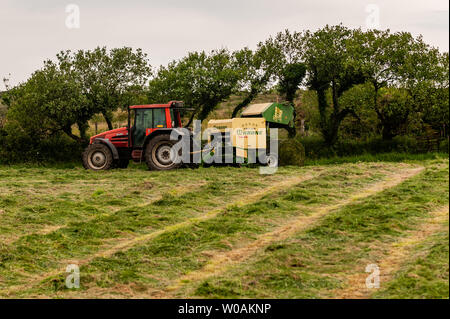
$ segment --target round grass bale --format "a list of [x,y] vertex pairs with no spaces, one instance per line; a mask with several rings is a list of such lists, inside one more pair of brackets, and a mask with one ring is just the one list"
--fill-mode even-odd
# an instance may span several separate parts
[[279,144],[279,166],[286,166],[290,165],[297,166],[303,166],[305,162],[305,150],[301,142],[295,139],[288,139],[284,140],[281,140]]

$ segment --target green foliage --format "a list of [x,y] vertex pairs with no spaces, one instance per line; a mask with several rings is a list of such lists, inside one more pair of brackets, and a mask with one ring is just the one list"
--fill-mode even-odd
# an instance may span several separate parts
[[292,165],[297,166],[303,166],[305,161],[305,150],[302,144],[298,140],[294,139],[286,139],[288,140],[281,141],[279,147],[279,162],[280,166]]
[[292,64],[288,64],[282,71],[280,75],[280,80],[278,85],[278,89],[279,93],[285,97],[286,101],[290,102],[293,106],[294,102],[294,98],[296,97],[296,93],[299,88],[299,86],[303,80],[306,74],[306,68],[305,64],[301,63],[294,63]]
[[2,104],[0,99],[0,130],[4,125],[6,120],[7,106]]
[[[318,105],[320,116],[320,130],[327,144],[332,146],[337,140],[339,126],[346,116],[351,115],[356,116],[355,110],[348,107],[342,108],[339,102],[339,99],[345,91],[349,89],[354,85],[366,82],[362,67],[361,61],[355,60],[351,58],[353,53],[352,49],[358,47],[357,40],[353,35],[357,31],[349,29],[341,25],[332,27],[327,26],[313,33],[309,31],[305,33],[305,62],[308,68],[309,74],[308,84],[311,89],[316,91],[318,96]],[[328,90],[331,90],[331,105],[328,101],[326,95]]]
[[67,52],[61,52],[58,56],[59,63],[67,70],[73,70],[77,75],[85,97],[91,109],[103,115],[108,125],[109,129],[113,129],[111,121],[112,117],[112,112],[119,108],[123,109],[142,100],[145,85],[151,73],[151,68],[148,62],[146,54],[140,49],[134,50],[128,47],[110,49],[109,53],[105,47],[98,47],[93,50],[80,50],[75,53]]
[[412,85],[410,82],[408,88],[414,102],[414,109],[420,116],[420,120],[429,125],[435,130],[444,131],[444,135],[448,136],[449,118],[449,57],[448,53],[440,54],[432,50],[431,56],[432,54],[434,64],[429,64],[429,68],[434,72],[425,79]]
[[[404,32],[391,33],[387,31],[370,30],[365,32],[360,31],[356,32],[355,36],[361,44],[357,48],[354,58],[362,61],[364,73],[374,90],[372,106],[378,117],[384,139],[390,139],[402,130],[406,131],[406,124],[426,122],[427,123],[433,122],[436,127],[448,126],[448,54],[440,54],[438,50],[424,43],[422,37],[414,38],[410,33]],[[404,92],[392,95],[393,87],[407,90],[408,98]],[[414,113],[415,116],[407,123],[408,117]],[[387,88],[391,93],[379,91]]]
[[82,89],[79,83],[73,80],[73,77],[51,61],[47,61],[42,69],[34,73],[27,82],[15,88],[9,95],[12,95],[11,104],[8,109],[7,118],[5,129],[9,134],[21,135],[28,136],[39,141],[58,134],[65,133],[69,136],[77,140],[82,139],[73,135],[70,128],[75,124],[87,122],[89,115],[93,111],[87,106],[86,99],[82,93]]
[[444,140],[440,142],[439,149],[442,153],[443,152],[449,153],[450,149],[449,151],[449,139],[448,138],[444,139]]
[[264,43],[266,50],[270,50],[272,55],[277,59],[273,61],[275,61],[276,65],[276,71],[281,72],[287,64],[292,64],[301,63],[304,58],[305,41],[304,40],[304,33],[295,31],[291,32],[287,29],[282,32],[277,33],[276,37],[269,37]]
[[[3,97],[9,104],[7,115],[2,142],[3,161],[67,160],[74,156],[79,157],[80,147],[88,141],[86,134],[89,120],[97,113],[103,114],[111,128],[110,114],[118,108],[127,106],[137,100],[142,100],[143,87],[149,74],[150,70],[145,54],[139,49],[135,52],[130,48],[113,49],[109,52],[104,48],[97,48],[93,51],[61,52],[57,55],[57,62],[45,61],[43,68],[35,72],[28,80],[5,93]],[[75,125],[81,134],[77,135],[71,131]],[[67,140],[67,136],[77,142],[77,145]]]
[[406,131],[406,126],[409,116],[412,111],[411,106],[413,102],[412,99],[406,91],[393,88],[382,88],[379,92],[379,98],[377,104],[377,112],[381,121],[383,139],[390,140],[395,136]]
[[[319,129],[328,145],[336,143],[341,124],[347,122],[347,132],[351,135],[365,136],[369,131],[376,132],[375,127],[379,128],[384,139],[390,139],[401,132],[408,132],[407,125],[432,122],[436,128],[448,128],[448,54],[441,54],[435,49],[424,43],[421,37],[414,38],[410,33],[400,32],[391,34],[389,30],[383,31],[374,30],[364,31],[359,29],[351,30],[341,26],[328,26],[313,33],[308,31],[304,34],[305,61],[308,67],[309,77],[309,87],[317,92],[319,115]],[[365,85],[352,93],[347,92],[359,84]],[[350,114],[358,121],[345,119]],[[374,122],[373,110],[378,118],[378,123]],[[356,126],[356,130],[348,130],[349,125]],[[414,118],[408,119],[412,113]],[[365,126],[367,132],[362,132]]]
[[34,139],[20,131],[10,130],[8,134],[0,129],[0,164],[27,163],[33,164],[40,163],[47,163],[52,164],[65,162],[69,163],[80,162],[83,146],[65,135],[61,134],[56,134],[41,140]]
[[394,152],[415,154],[423,152],[423,146],[419,144],[415,137],[401,136],[397,136],[390,140],[385,140],[379,137],[371,138],[364,140],[353,140],[349,139],[339,141],[331,147],[320,137],[316,136],[298,138],[305,148],[306,158],[310,159],[329,158],[340,156],[347,156],[369,154],[377,154]]
[[225,48],[208,53],[202,52],[191,52],[185,57],[178,61],[172,61],[167,67],[161,66],[156,75],[149,83],[149,101],[154,102],[176,100],[180,100],[184,101],[186,106],[196,109],[192,112],[189,122],[186,125],[190,125],[195,115],[201,120],[205,119],[217,106],[221,102],[228,98],[236,90],[240,77],[239,70],[235,68],[233,58]]
[[341,105],[345,108],[353,109],[358,116],[357,118],[353,117],[346,117],[341,123],[339,130],[339,139],[341,140],[370,138],[373,137],[378,136],[379,132],[377,115],[372,106],[374,93],[371,83],[368,83],[356,85],[343,93],[339,101]]
[[[278,82],[276,87],[279,94],[282,95],[285,100],[294,106],[294,101],[297,92],[306,74],[306,66],[303,62],[305,49],[304,34],[300,32],[291,32],[287,29],[283,32],[279,32],[274,38],[270,37],[263,43],[265,44],[259,43],[265,53],[270,53],[272,64],[272,69],[274,72],[274,80]],[[294,115],[293,126],[288,129],[290,137],[294,137],[296,133],[295,122],[296,124],[297,113],[295,109]]]
[[278,64],[279,51],[275,48],[260,42],[257,49],[255,52],[247,48],[234,52],[233,54],[235,66],[240,74],[240,78],[238,84],[238,90],[243,94],[243,98],[234,108],[231,116],[232,118],[237,116],[238,112],[252,102],[263,90],[267,89],[270,83],[275,77]]
[[[361,143],[352,141],[376,140],[380,136],[387,141],[381,149],[393,150],[400,144],[388,141],[398,135],[425,136],[433,134],[449,137],[449,56],[426,44],[421,37],[414,37],[408,32],[350,29],[341,25],[327,26],[316,31],[293,32],[286,30],[259,43],[255,51],[246,47],[231,53],[225,49],[208,52],[194,52],[159,69],[148,83],[152,73],[145,52],[126,47],[109,50],[98,47],[92,50],[66,51],[58,53],[56,62],[48,61],[25,82],[2,93],[2,103],[9,107],[0,106],[0,147],[15,151],[14,144],[34,152],[41,141],[68,137],[81,144],[88,141],[89,121],[95,118],[97,125],[103,117],[109,128],[113,128],[113,121],[124,123],[127,114],[116,111],[133,104],[160,103],[172,100],[183,100],[193,111],[189,116],[188,126],[196,116],[200,120],[206,119],[210,114],[235,117],[246,106],[253,101],[263,101],[262,92],[271,92],[272,100],[281,97],[293,104],[301,119],[296,125],[301,125],[301,132],[309,135],[320,134],[325,142],[326,153],[342,149],[342,144],[351,145]],[[305,76],[308,90],[299,90]],[[223,101],[229,111],[217,110]],[[21,159],[20,154],[7,156]],[[293,128],[288,131],[292,135],[297,131]]]

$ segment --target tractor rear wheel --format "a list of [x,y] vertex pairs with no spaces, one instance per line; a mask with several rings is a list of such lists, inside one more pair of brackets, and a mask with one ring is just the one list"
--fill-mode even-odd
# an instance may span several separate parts
[[171,153],[172,153],[172,148],[177,141],[170,140],[170,135],[166,134],[162,134],[164,135],[159,135],[153,138],[148,144],[145,151],[145,159],[149,169],[154,170],[169,170],[179,168],[182,162],[173,161]]
[[113,167],[113,158],[112,154],[110,150],[106,145],[102,144],[90,144],[86,149],[82,156],[84,168],[94,170],[107,170]]

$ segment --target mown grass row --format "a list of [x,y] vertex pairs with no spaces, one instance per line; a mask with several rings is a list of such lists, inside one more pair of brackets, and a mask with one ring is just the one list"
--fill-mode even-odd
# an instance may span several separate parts
[[[292,188],[275,192],[258,202],[240,207],[229,207],[214,218],[166,233],[148,242],[106,258],[97,258],[81,268],[82,288],[76,291],[68,291],[64,287],[65,274],[47,278],[30,289],[14,292],[13,296],[77,296],[92,297],[107,292],[123,297],[141,294],[151,296],[152,290],[163,290],[181,275],[202,268],[215,253],[230,250],[245,244],[299,215],[307,215],[315,207],[332,204],[405,166],[400,164],[379,164],[328,166],[321,176]],[[0,246],[0,286],[3,294],[10,285],[27,284],[29,274],[44,274],[50,269],[64,269],[60,263],[70,258],[82,258],[102,249],[105,244],[113,245],[116,240],[151,232],[179,222],[215,207],[230,203],[281,178],[285,178],[292,174],[303,174],[318,169],[312,167],[301,170],[294,168],[285,168],[272,178],[258,175],[257,170],[247,169],[215,168],[187,171],[181,178],[188,179],[196,172],[200,172],[197,181],[203,180],[208,183],[181,196],[166,191],[162,199],[152,204],[143,206],[126,204],[115,212],[108,211],[95,214],[94,219],[71,222],[65,227],[49,234],[25,236],[12,245]],[[285,251],[286,242],[281,242],[270,246],[249,263],[243,264],[220,277],[199,283],[188,283],[185,289],[179,292],[181,296],[226,297],[235,296],[278,297],[299,295],[280,277],[276,280],[283,259],[274,264],[264,261],[275,280],[286,286],[289,293],[261,286],[260,279],[266,277],[257,266],[254,279],[249,270],[268,255],[279,259],[278,253]],[[421,185],[417,190],[414,183],[408,184],[412,192],[419,197],[412,214],[405,217],[405,229],[413,226],[414,217],[426,216],[425,210],[436,203],[436,197],[441,196],[441,201],[448,201],[448,184],[446,197],[441,194],[442,182],[435,176],[446,170],[448,183],[448,162],[437,161],[425,174],[427,183],[421,179],[417,184]],[[305,260],[296,255],[287,256],[293,281],[300,278],[302,283],[309,280],[317,287],[322,287],[320,291],[305,290],[305,296],[319,297],[326,295],[322,290],[333,289],[345,286],[343,279],[338,276],[331,276],[323,282],[324,273],[308,271],[299,276],[298,270],[303,270]],[[405,190],[392,197],[383,197],[369,201],[383,206],[384,200],[398,203],[401,198],[410,198],[405,185]],[[429,191],[434,187],[439,191],[427,200],[421,196],[425,190]],[[178,176],[169,174],[155,177],[157,184]],[[360,251],[370,254],[371,249],[357,247],[355,251],[358,258],[365,258]],[[399,234],[379,233],[389,240],[402,234],[403,229],[395,229]],[[131,295],[119,291],[118,286],[126,286]],[[97,194],[103,200],[108,200],[109,193]],[[343,264],[346,260],[354,264],[354,260],[344,254]],[[343,242],[344,249],[354,249],[348,242]],[[377,218],[368,220],[370,225],[379,223]],[[146,176],[147,172],[137,172],[135,177]],[[338,235],[346,235],[344,231],[337,229]],[[308,250],[303,252],[313,256],[315,252]],[[387,210],[397,204],[389,204]],[[319,241],[325,239],[318,235]],[[248,285],[255,288],[249,290]]]
[[448,153],[442,152],[441,153],[435,152],[416,154],[396,152],[390,152],[388,153],[384,153],[372,154],[368,153],[359,155],[347,156],[336,156],[328,158],[312,159],[306,159],[305,163],[307,166],[320,165],[332,165],[348,163],[364,163],[387,162],[397,163],[400,162],[420,162],[436,160],[444,160],[449,158]]
[[[3,212],[0,218],[0,241],[11,240],[11,236],[15,237],[51,226],[64,225],[72,221],[81,221],[106,213],[126,207],[144,204],[156,199],[165,193],[178,188],[193,188],[205,181],[211,180],[211,174],[205,170],[197,170],[195,174],[190,170],[182,170],[165,174],[149,172],[140,169],[122,170],[116,170],[108,172],[90,172],[83,169],[74,169],[68,170],[44,168],[10,168],[3,166],[0,170],[0,208]],[[241,172],[236,172],[237,175],[249,176],[248,169]],[[229,173],[218,171],[219,179],[224,177]],[[183,180],[189,180],[190,185],[186,185]]]
[[[270,186],[280,178],[291,177],[288,169],[276,176],[267,176],[259,175],[257,170],[249,169],[218,168],[216,169],[180,170],[178,178],[183,177],[185,181],[178,179],[178,182],[184,184],[187,191],[181,194],[170,191],[162,193],[162,198],[143,206],[140,201],[133,205],[126,203],[124,208],[117,210],[103,211],[94,211],[87,220],[76,210],[71,210],[72,206],[66,206],[72,216],[69,223],[58,229],[45,234],[38,234],[32,233],[21,237],[10,243],[0,242],[0,286],[5,287],[14,284],[19,284],[27,280],[27,276],[31,274],[46,273],[55,268],[68,259],[80,259],[95,253],[106,246],[113,246],[118,239],[126,239],[136,235],[148,233],[199,215],[220,205],[225,205],[253,192],[259,191],[265,187]],[[162,172],[152,176],[160,185],[164,181],[171,182],[173,178],[177,177],[176,172]],[[92,196],[97,196],[100,203],[111,200],[108,193],[97,195],[99,191],[93,191]],[[19,220],[12,220],[10,226],[18,228],[27,225],[27,221]],[[45,223],[49,218],[46,214],[58,214],[58,211],[48,212],[44,209],[40,218]],[[121,175],[125,173],[110,173],[111,178],[119,184],[116,174]],[[83,202],[69,202],[83,210]],[[8,207],[8,213],[11,217],[18,213]],[[199,186],[192,182],[197,180],[207,184]],[[137,182],[142,175],[138,172],[133,180]],[[77,183],[78,174],[74,174],[73,183]],[[294,172],[301,175],[304,170],[298,170]],[[32,215],[37,212],[27,212]],[[5,221],[2,213],[1,220]],[[166,177],[163,173],[168,173]]]
[[393,280],[388,283],[385,287],[373,295],[374,298],[414,299],[420,299],[449,298],[449,238],[448,223],[446,223],[447,230],[437,233],[427,240],[416,247],[412,253],[413,257],[410,261],[406,262],[398,272],[394,276]]
[[[214,253],[232,249],[252,240],[258,235],[272,230],[281,224],[286,223],[295,216],[309,214],[310,209],[324,204],[329,205],[345,198],[370,184],[382,179],[394,169],[399,167],[380,165],[361,166],[352,165],[329,168],[317,178],[301,183],[292,188],[275,192],[254,203],[239,207],[228,207],[216,217],[165,233],[148,242],[123,252],[119,252],[108,258],[96,258],[87,265],[81,267],[82,279],[82,291],[91,288],[103,288],[107,292],[114,291],[114,286],[132,284],[137,292],[150,291],[156,289],[164,289],[179,276],[203,267]],[[51,294],[60,290],[64,292],[64,274],[55,278],[49,278],[27,294]]]
[[[320,223],[308,230],[297,234],[290,239],[274,243],[250,259],[248,263],[240,264],[223,274],[186,287],[184,294],[191,293],[195,296],[214,298],[248,297],[269,298],[309,298],[334,297],[333,292],[347,286],[346,278],[353,274],[360,272],[364,273],[365,267],[385,252],[383,244],[392,242],[405,235],[406,231],[415,228],[426,218],[429,211],[438,206],[448,205],[448,160],[442,164],[436,163],[429,166],[425,172],[393,188],[354,204],[348,205],[328,216]],[[438,273],[447,272],[447,277],[441,278],[441,284],[448,284],[448,259],[446,264],[440,261]],[[440,297],[448,298],[448,294]]]
[[[0,176],[2,182],[0,186],[0,208],[2,212],[0,219],[0,242],[9,241],[18,236],[38,231],[47,227],[63,225],[73,221],[81,221],[128,207],[134,207],[147,204],[165,194],[174,194],[192,191],[200,185],[215,180],[229,182],[234,179],[239,180],[251,180],[260,181],[265,185],[271,182],[271,178],[263,178],[253,170],[247,169],[233,170],[217,169],[213,171],[205,169],[191,170],[180,170],[176,172],[150,172],[136,169],[94,173],[76,169],[72,171],[45,169],[8,169],[0,166]],[[56,184],[55,180],[61,181]]]

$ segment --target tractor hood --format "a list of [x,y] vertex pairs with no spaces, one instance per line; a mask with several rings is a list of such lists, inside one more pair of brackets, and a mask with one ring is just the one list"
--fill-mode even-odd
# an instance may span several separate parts
[[114,129],[109,131],[103,132],[94,136],[93,135],[90,139],[90,143],[92,144],[94,140],[98,138],[102,138],[110,140],[113,137],[120,136],[124,136],[124,137],[128,136],[128,131],[127,127],[123,127],[123,128]]

